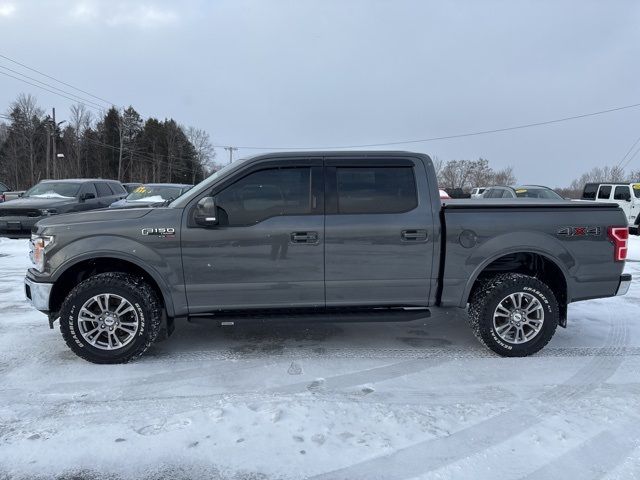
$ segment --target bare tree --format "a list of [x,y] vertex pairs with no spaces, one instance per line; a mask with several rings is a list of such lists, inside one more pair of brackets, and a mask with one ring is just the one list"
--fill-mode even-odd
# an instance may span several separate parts
[[[187,137],[195,149],[196,160],[200,167],[208,171],[213,170],[213,163],[215,156],[215,151],[211,143],[209,135],[206,131],[193,127],[189,127],[186,130]],[[195,183],[196,169],[194,168],[192,172],[192,183]]]
[[491,182],[495,185],[511,185],[515,184],[517,180],[513,172],[513,167],[510,166],[498,171],[493,174],[493,181]]
[[75,172],[78,177],[82,177],[82,170],[83,140],[87,131],[90,127],[91,129],[92,117],[91,113],[84,104],[78,104],[70,106],[70,114],[69,125],[73,130],[73,147],[72,145],[73,155],[76,163]]
[[42,124],[44,113],[42,109],[38,107],[36,98],[30,94],[20,94],[15,102],[11,106],[11,115],[18,130],[26,145],[29,162],[30,185],[35,184],[35,170],[37,130]]

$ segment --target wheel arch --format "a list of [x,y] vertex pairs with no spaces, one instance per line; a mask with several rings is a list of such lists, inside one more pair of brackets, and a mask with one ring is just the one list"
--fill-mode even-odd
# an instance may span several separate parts
[[168,287],[161,276],[152,269],[142,265],[134,258],[124,255],[119,255],[113,252],[105,254],[88,253],[76,258],[71,262],[58,269],[54,278],[54,285],[51,291],[49,302],[49,308],[51,312],[58,312],[65,298],[72,289],[82,281],[98,273],[115,272],[129,273],[138,275],[145,279],[154,290],[162,302],[168,317],[175,317],[175,310],[172,298]]
[[466,285],[460,306],[464,307],[478,287],[485,280],[499,274],[512,272],[526,274],[537,278],[545,283],[552,291],[556,297],[560,308],[560,326],[566,326],[567,306],[571,298],[569,275],[565,267],[546,251],[531,248],[523,249],[515,249],[499,252],[488,258],[476,268]]

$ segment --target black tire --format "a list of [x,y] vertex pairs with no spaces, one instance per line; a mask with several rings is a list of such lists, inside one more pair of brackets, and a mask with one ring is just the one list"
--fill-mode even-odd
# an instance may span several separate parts
[[[522,357],[534,354],[543,348],[552,338],[559,322],[559,307],[555,296],[548,286],[536,278],[522,274],[507,273],[498,275],[489,279],[478,287],[473,293],[469,305],[469,320],[474,333],[481,343],[499,355],[507,357]],[[494,314],[501,301],[511,294],[520,292],[529,294],[536,298],[540,303],[544,312],[544,319],[541,330],[529,340],[523,343],[512,343],[501,338],[494,327]]]
[[[80,357],[91,362],[101,364],[109,364],[126,363],[140,356],[148,349],[158,336],[162,321],[162,305],[155,292],[141,277],[119,272],[110,272],[95,275],[83,281],[70,292],[64,301],[60,313],[60,330],[65,341],[71,350]],[[122,347],[112,350],[104,350],[91,345],[80,333],[78,317],[81,307],[94,296],[107,293],[117,295],[126,299],[134,307],[138,320],[138,328],[129,343]]]

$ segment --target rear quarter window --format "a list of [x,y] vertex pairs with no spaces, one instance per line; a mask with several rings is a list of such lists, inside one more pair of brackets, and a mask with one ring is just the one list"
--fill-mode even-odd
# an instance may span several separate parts
[[596,199],[596,195],[598,188],[598,184],[586,184],[583,191],[582,198],[583,199],[590,200],[594,200]]

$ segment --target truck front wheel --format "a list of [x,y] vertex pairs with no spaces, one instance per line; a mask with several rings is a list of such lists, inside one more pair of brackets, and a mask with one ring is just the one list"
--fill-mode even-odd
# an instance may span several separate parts
[[110,272],[95,275],[85,280],[75,287],[65,299],[60,312],[60,328],[67,345],[80,357],[91,362],[103,364],[125,363],[143,354],[156,339],[161,325],[162,313],[162,306],[154,290],[140,277],[124,273]]
[[548,286],[536,278],[524,274],[506,273],[491,278],[477,288],[470,299],[469,312],[470,323],[476,337],[491,350],[502,356],[515,357],[528,356],[541,350],[550,340],[554,334],[559,320],[559,308],[555,296]]

